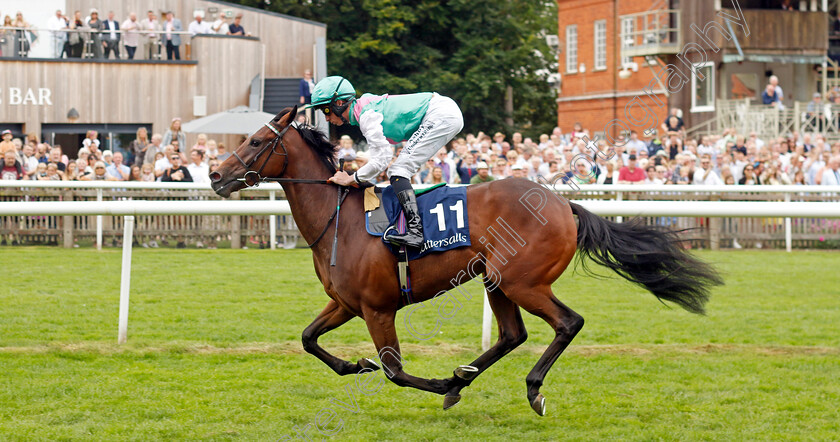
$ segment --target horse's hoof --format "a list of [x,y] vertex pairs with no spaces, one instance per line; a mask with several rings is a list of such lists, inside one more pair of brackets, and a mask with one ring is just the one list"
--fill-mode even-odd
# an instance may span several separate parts
[[368,369],[373,371],[377,371],[381,368],[377,363],[369,358],[363,358],[358,361],[359,366],[360,366],[364,369]]
[[446,410],[454,406],[460,402],[461,396],[460,394],[450,395],[452,394],[447,394],[444,398],[443,409]]
[[478,368],[468,365],[461,365],[454,370],[454,375],[466,381],[470,381],[476,378],[478,374]]
[[540,393],[531,403],[532,408],[538,415],[543,416],[545,415],[546,406],[545,405],[545,397]]

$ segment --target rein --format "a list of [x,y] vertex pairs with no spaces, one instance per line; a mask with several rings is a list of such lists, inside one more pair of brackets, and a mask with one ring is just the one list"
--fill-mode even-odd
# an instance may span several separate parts
[[[262,177],[261,173],[273,154],[285,157],[283,167],[279,175],[281,176],[285,173],[288,163],[288,153],[283,141],[283,137],[292,124],[288,125],[280,131],[270,123],[263,124],[277,135],[276,137],[264,147],[247,163],[234,150],[233,155],[245,168],[246,172],[243,177],[236,180],[242,182],[248,187],[256,187],[262,182],[268,182],[314,184],[323,184],[331,185],[335,184],[327,180],[284,178],[278,178]],[[349,190],[338,186],[339,197],[338,198],[338,205],[320,234],[308,247],[312,248],[321,240],[328,230],[333,219],[335,219],[340,209],[341,204],[344,200],[349,192]],[[259,157],[263,155],[266,151],[270,152],[257,171],[249,170]],[[276,150],[278,142],[283,152],[281,153]],[[338,227],[336,223],[336,236]]]
[[[333,219],[335,219],[339,211],[341,204],[344,200],[349,192],[349,189],[343,189],[339,188],[340,195],[338,205],[337,204],[336,209],[328,220],[324,228],[318,237],[310,244],[308,244],[309,249],[310,248],[314,247],[324,236],[328,230],[331,224]],[[336,235],[338,227],[336,223]]]
[[[287,150],[283,141],[283,137],[292,124],[287,125],[282,131],[278,131],[270,122],[263,124],[277,135],[276,137],[261,150],[247,164],[234,150],[233,155],[244,167],[247,171],[243,177],[236,180],[243,182],[249,187],[254,187],[258,186],[260,182],[283,182],[313,184],[334,184],[326,180],[303,179],[287,178],[276,178],[262,177],[261,173],[273,154],[281,156],[288,157]],[[249,170],[259,157],[270,148],[269,154],[257,171]],[[279,176],[284,174],[288,164],[288,160],[285,160]],[[278,142],[284,153],[279,153],[276,149]]]

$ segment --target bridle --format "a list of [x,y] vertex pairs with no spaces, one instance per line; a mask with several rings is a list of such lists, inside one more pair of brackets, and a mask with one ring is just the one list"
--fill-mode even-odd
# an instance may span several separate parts
[[[243,177],[236,180],[242,182],[248,187],[256,187],[262,182],[289,182],[315,184],[334,184],[326,180],[301,179],[289,178],[282,178],[288,165],[288,153],[283,140],[284,135],[293,124],[291,123],[280,131],[270,122],[263,124],[277,135],[275,138],[267,144],[247,163],[234,150],[233,155],[244,167],[246,171]],[[261,176],[262,171],[274,154],[285,157],[282,169],[277,178],[265,177]],[[264,160],[258,170],[251,170],[251,167],[267,150],[269,153]],[[282,153],[277,151],[277,144],[282,148]]]
[[[291,123],[279,131],[270,121],[264,125],[275,133],[276,137],[268,143],[247,163],[234,151],[233,156],[245,167],[246,171],[243,177],[236,179],[249,187],[256,187],[262,182],[278,182],[335,185],[327,180],[286,178],[282,177],[288,167],[288,153],[283,140],[284,135],[293,124]],[[285,157],[283,166],[277,178],[264,177],[260,175],[273,154]],[[308,247],[312,248],[321,240],[338,214],[342,203],[349,192],[348,189],[338,186],[338,203],[334,212],[329,219],[321,233]],[[257,171],[250,168],[267,150],[269,153]],[[331,265],[335,265],[335,253],[337,238],[338,221],[336,219],[336,237],[333,244],[333,253]],[[282,153],[277,151],[277,144],[282,148]]]

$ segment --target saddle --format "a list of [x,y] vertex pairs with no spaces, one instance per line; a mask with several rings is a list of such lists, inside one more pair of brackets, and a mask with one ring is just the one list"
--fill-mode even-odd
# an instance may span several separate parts
[[[391,224],[388,215],[382,202],[382,193],[388,187],[382,187],[374,186],[366,188],[364,199],[364,208],[366,215],[366,229],[369,234],[381,237]],[[428,188],[415,190],[415,196],[419,196],[446,185],[445,183],[441,183]]]
[[[451,188],[442,183],[428,188],[415,190],[424,234],[424,242],[421,248],[398,247],[386,242],[391,251],[398,257],[398,269],[403,305],[412,304],[410,276],[408,262],[433,252],[439,252],[470,245],[469,227],[466,210],[466,187]],[[394,225],[401,234],[405,232],[406,220],[396,196],[391,187],[367,187],[364,198],[365,228],[370,235],[381,237],[390,226]]]

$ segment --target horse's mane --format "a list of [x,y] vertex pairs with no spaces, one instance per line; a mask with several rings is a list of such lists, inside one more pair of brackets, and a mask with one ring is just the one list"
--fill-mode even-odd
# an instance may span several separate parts
[[[336,154],[336,148],[328,139],[325,135],[311,126],[304,124],[293,126],[309,146],[327,167],[330,172],[336,172],[335,158]],[[276,117],[274,121],[278,121],[284,116],[290,112],[292,108],[286,108]]]

